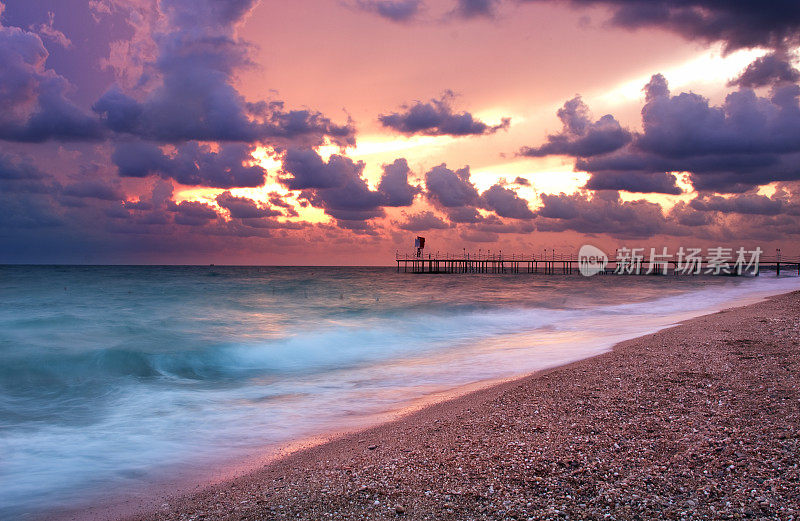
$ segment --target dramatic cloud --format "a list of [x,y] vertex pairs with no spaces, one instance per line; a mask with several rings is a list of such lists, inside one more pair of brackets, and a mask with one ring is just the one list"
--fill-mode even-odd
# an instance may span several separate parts
[[356,164],[347,157],[335,154],[330,157],[327,163],[323,161],[317,152],[312,149],[288,149],[283,158],[283,171],[293,177],[284,178],[282,182],[291,190],[322,189],[338,187],[343,185],[347,179],[353,176],[359,176],[364,167],[363,163]]
[[67,96],[71,86],[68,80],[47,67],[45,63],[49,55],[39,35],[18,28],[0,25],[0,122],[0,139],[9,141],[40,142],[53,139],[64,140],[93,140],[102,137],[102,127],[96,119],[78,107]]
[[118,187],[113,186],[99,179],[88,179],[65,186],[63,190],[64,195],[81,198],[91,198],[112,201],[122,201],[125,197]]
[[518,219],[530,219],[534,217],[534,213],[528,208],[527,201],[523,199],[513,190],[497,184],[491,187],[480,195],[471,180],[469,167],[465,167],[455,171],[448,169],[444,163],[429,170],[425,176],[426,196],[434,205],[445,212],[449,220],[454,223],[465,224],[486,223],[486,218],[479,212],[479,208],[493,211],[499,216]]
[[444,210],[449,220],[454,223],[463,224],[473,224],[481,222],[485,219],[475,206],[458,206],[456,207],[446,207]]
[[796,83],[800,78],[800,72],[789,61],[785,53],[771,53],[753,60],[738,78],[729,82],[729,86],[738,86],[748,88],[756,88],[784,82]]
[[800,179],[800,172],[795,166],[800,158],[800,87],[794,84],[782,84],[775,87],[769,98],[757,96],[751,89],[743,89],[729,94],[721,106],[712,106],[707,98],[691,92],[672,95],[663,76],[655,75],[645,88],[646,102],[642,109],[642,133],[635,135],[631,143],[612,153],[577,159],[575,170],[593,173],[587,188],[644,192],[679,193],[669,172],[688,172],[696,190],[724,192],[743,192],[770,182]]
[[[291,190],[303,190],[303,197],[315,207],[323,208],[327,214],[341,221],[362,221],[385,215],[381,207],[386,201],[386,194],[370,190],[362,175],[365,165],[362,161],[356,162],[345,156],[334,154],[325,163],[315,150],[292,150],[287,151],[283,160],[283,171],[293,177],[283,178],[282,182]],[[350,227],[357,226],[351,222]]]
[[177,204],[171,202],[168,205],[168,210],[175,213],[175,223],[188,226],[201,226],[206,224],[210,221],[217,219],[218,215],[212,207],[205,203],[194,201],[183,201]]
[[231,2],[175,0],[158,4],[170,30],[153,35],[157,46],[157,60],[145,65],[146,74],[155,76],[161,81],[141,102],[118,87],[111,88],[92,107],[112,130],[152,140],[175,142],[190,140],[286,143],[321,144],[325,135],[338,144],[354,144],[354,129],[349,125],[336,125],[320,113],[307,110],[284,110],[282,102],[247,102],[233,85],[236,72],[251,65],[248,44],[237,37],[236,27],[255,4],[256,0],[240,0]]
[[72,42],[65,34],[54,27],[55,21],[55,14],[51,10],[48,14],[48,21],[31,27],[29,28],[36,32],[41,36],[63,47],[68,49],[72,47]]
[[455,113],[452,104],[455,95],[450,91],[446,91],[440,99],[433,99],[426,103],[416,102],[409,106],[403,106],[403,111],[379,116],[379,121],[386,127],[407,135],[419,134],[436,136],[441,135],[461,136],[491,134],[503,129],[507,129],[510,124],[510,118],[503,118],[501,123],[493,126],[476,119],[468,112]]
[[589,109],[579,96],[566,102],[562,108],[558,110],[557,115],[562,122],[563,128],[560,133],[548,135],[546,143],[538,147],[525,147],[519,152],[523,155],[533,157],[541,157],[549,155],[568,155],[578,157],[589,157],[614,151],[619,149],[631,141],[632,137],[630,132],[622,128],[618,121],[611,115],[605,115],[595,122],[591,121]]
[[622,201],[618,192],[604,191],[595,193],[591,199],[580,193],[568,195],[562,193],[557,195],[545,194],[541,196],[542,206],[538,211],[537,230],[542,231],[556,231],[571,230],[588,234],[607,234],[624,237],[648,237],[669,231],[667,222],[660,205],[642,200],[634,201]]
[[680,225],[690,227],[698,227],[707,225],[712,222],[712,215],[709,213],[696,210],[684,201],[680,201],[669,210],[668,218]]
[[425,176],[425,182],[427,190],[427,197],[440,206],[448,208],[471,206],[476,206],[480,204],[480,197],[477,190],[470,180],[470,174],[469,167],[465,167],[456,171],[449,170],[444,163],[428,171]]
[[157,174],[163,178],[171,178],[182,184],[195,186],[200,185],[221,188],[246,187],[256,187],[264,184],[266,171],[257,164],[250,165],[252,148],[250,145],[234,143],[221,145],[217,148],[195,142],[189,142],[174,148],[174,153],[168,154],[153,144],[142,142],[128,142],[118,144],[112,156],[113,162],[118,166],[120,177],[144,177]]
[[5,194],[21,192],[44,192],[53,191],[52,185],[48,184],[48,176],[33,165],[27,161],[21,161],[0,152],[0,186]]
[[415,195],[421,192],[420,186],[413,186],[408,183],[408,176],[411,171],[405,158],[400,158],[389,164],[383,166],[384,173],[378,186],[378,190],[383,196],[383,206],[395,207],[410,206],[413,202]]
[[726,198],[718,196],[713,196],[699,197],[693,200],[689,204],[693,209],[706,212],[711,211],[726,213],[735,213],[755,215],[776,215],[781,213],[784,209],[784,202],[780,199],[773,199],[763,195],[753,194],[742,194]]
[[406,22],[412,20],[419,12],[422,5],[422,0],[360,0],[355,4],[359,9],[376,14],[382,17],[395,22]]
[[487,17],[492,17],[495,13],[495,8],[499,1],[500,0],[457,0],[453,14],[464,18]]
[[412,231],[416,232],[434,229],[446,229],[450,227],[444,220],[440,218],[430,211],[424,211],[411,215],[405,215],[405,221],[398,223],[396,223],[398,227],[404,230]]
[[[656,74],[645,88],[641,126],[623,127],[621,115],[592,116],[579,96],[567,101],[557,113],[561,124],[538,142],[528,139],[520,153],[532,157],[555,155],[574,157],[576,170],[591,174],[578,194],[543,194],[540,208],[521,196],[542,192],[527,179],[542,179],[535,171],[513,180],[515,165],[482,178],[480,193],[467,167],[451,171],[443,161],[452,153],[486,167],[500,150],[478,151],[443,138],[434,141],[447,147],[424,149],[400,139],[423,179],[411,172],[408,161],[387,155],[395,144],[364,156],[384,167],[380,174],[365,179],[365,163],[345,154],[356,139],[348,108],[362,120],[372,104],[403,91],[405,79],[431,74],[427,67],[441,65],[436,58],[413,69],[414,60],[380,64],[376,74],[383,93],[356,106],[340,92],[363,73],[361,65],[350,71],[320,55],[307,64],[330,77],[314,76],[320,98],[303,100],[293,70],[279,70],[285,56],[261,65],[253,59],[284,51],[264,46],[265,55],[241,36],[258,30],[256,24],[282,23],[289,12],[266,4],[245,24],[259,0],[94,0],[81,7],[51,0],[38,3],[14,2],[0,23],[0,209],[0,234],[6,246],[4,259],[67,262],[212,262],[223,250],[248,263],[294,248],[295,255],[286,262],[350,262],[351,246],[374,262],[413,232],[446,229],[446,235],[475,243],[503,241],[500,247],[531,245],[533,231],[564,232],[564,244],[581,234],[636,238],[666,235],[729,240],[742,237],[797,238],[800,228],[800,71],[795,67],[799,8],[794,2],[760,5],[710,0],[635,2],[631,0],[570,0],[572,4],[608,10],[619,26],[661,28],[701,42],[721,42],[727,50],[756,46],[767,51],[729,84],[739,90],[714,103],[693,92],[671,92],[665,78]],[[400,24],[430,21],[424,28],[404,27],[427,40],[415,43],[436,54],[492,20],[499,30],[519,30],[498,15],[501,0],[345,0],[339,3]],[[449,90],[440,97],[411,103],[379,116],[385,134],[436,136],[486,136],[511,127],[509,118],[489,122],[458,104]],[[686,179],[699,192],[672,205],[623,200],[619,192],[679,195]],[[310,49],[348,32],[327,26],[303,33]],[[282,165],[271,177],[251,155],[263,147]],[[275,178],[283,186],[263,197],[234,195],[239,187],[270,187]],[[213,202],[183,201],[185,185],[198,194],[219,194]],[[354,27],[364,16],[342,8],[339,27]],[[367,49],[361,60],[387,60],[383,49]],[[300,106],[285,105],[271,87],[279,87]],[[503,90],[493,75],[472,89],[485,97],[486,80]],[[289,42],[280,31],[256,42]],[[513,93],[497,92],[504,104],[519,102]],[[326,115],[308,107],[303,102],[325,104]],[[383,22],[382,26],[402,38],[403,30]],[[286,49],[293,61],[307,48]],[[462,29],[447,23],[472,19]],[[327,156],[330,145],[340,145],[339,153]],[[321,27],[313,17],[305,20],[311,28]],[[333,222],[316,222],[323,211]],[[445,67],[440,85],[453,75]],[[344,103],[341,117],[326,112],[339,108]],[[264,64],[263,74],[249,74]]]
[[228,210],[232,218],[247,219],[256,219],[275,216],[282,215],[282,212],[272,209],[265,205],[260,204],[249,198],[233,196],[229,190],[217,195],[216,200],[220,207]]
[[521,219],[530,219],[534,217],[534,213],[530,209],[526,200],[522,199],[514,190],[495,184],[486,191],[482,193],[481,197],[485,208],[495,211],[496,214],[502,217]]
[[682,190],[677,186],[675,176],[667,172],[645,173],[610,172],[600,172],[592,175],[584,187],[593,190],[621,190],[638,193],[661,193],[675,195],[681,194]]
[[770,99],[760,98],[752,90],[746,89],[729,94],[721,107],[711,106],[707,98],[691,92],[670,96],[668,91],[662,92],[659,79],[659,90],[657,94],[648,89],[649,100],[642,109],[643,134],[636,138],[636,148],[667,157],[684,157],[717,154],[741,153],[746,154],[777,153],[800,151],[800,109],[797,98],[800,93],[800,87],[792,85],[777,88]]
[[[792,0],[779,0],[765,4],[760,2],[719,0],[653,0],[645,2],[638,0],[570,0],[574,6],[609,6],[613,13],[611,20],[616,25],[628,28],[656,27],[671,31],[690,39],[708,42],[722,41],[728,51],[746,47],[787,47],[800,41],[800,4]],[[524,0],[529,1],[550,1],[546,0]]]

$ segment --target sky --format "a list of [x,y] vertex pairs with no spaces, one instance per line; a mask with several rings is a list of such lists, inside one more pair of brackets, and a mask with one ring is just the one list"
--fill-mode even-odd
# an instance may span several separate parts
[[768,254],[800,255],[800,58],[800,3],[784,0],[762,5],[743,0],[297,0],[290,2],[241,0],[0,0],[0,263],[392,265],[396,252],[411,252],[416,235],[425,236],[429,252],[573,253],[587,242],[610,251],[620,247],[760,247]]

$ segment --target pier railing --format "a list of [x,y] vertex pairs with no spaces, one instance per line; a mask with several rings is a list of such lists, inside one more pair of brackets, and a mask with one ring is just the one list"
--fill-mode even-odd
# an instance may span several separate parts
[[[577,273],[579,269],[579,260],[576,254],[555,252],[537,253],[467,252],[460,253],[440,252],[425,253],[419,256],[415,253],[396,253],[397,272],[418,273],[524,273],[563,274]],[[796,272],[800,277],[800,257],[762,256],[758,257],[757,262],[743,270],[736,266],[735,257],[723,262],[705,258],[692,261],[690,273],[732,275],[743,273],[748,274],[757,274],[763,271],[774,272],[778,275],[789,272]],[[610,258],[601,273],[652,274],[677,274],[688,273],[684,266],[689,261],[676,259],[651,259],[646,256],[638,259],[618,259]]]

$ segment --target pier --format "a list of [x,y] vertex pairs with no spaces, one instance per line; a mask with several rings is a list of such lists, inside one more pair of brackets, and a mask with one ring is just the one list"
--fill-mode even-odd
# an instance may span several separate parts
[[[396,253],[396,272],[423,274],[544,274],[550,275],[579,273],[579,257],[575,254],[559,254],[552,252],[540,254],[465,253],[460,254],[444,253],[412,253],[408,254]],[[762,256],[758,260],[756,274],[774,271],[777,277],[782,273],[795,272],[800,276],[800,258],[784,258],[777,256]],[[649,275],[683,275],[677,268],[679,261],[675,259],[657,260],[651,264],[650,259],[646,256],[638,262],[638,271],[630,270],[630,274]],[[693,267],[699,266],[699,274],[713,273],[716,265],[704,258]],[[620,260],[609,258],[605,268],[598,274],[610,274],[618,271]],[[735,257],[728,262],[731,273],[721,272],[715,274],[721,275],[736,275],[734,269]],[[751,275],[752,268],[745,271]]]

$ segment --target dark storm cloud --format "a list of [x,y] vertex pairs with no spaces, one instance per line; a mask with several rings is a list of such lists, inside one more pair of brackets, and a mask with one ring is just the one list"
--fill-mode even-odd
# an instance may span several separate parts
[[[40,142],[51,140],[95,140],[103,137],[102,127],[95,118],[78,107],[66,96],[71,87],[68,80],[47,67],[45,63],[49,55],[39,35],[18,28],[0,25],[0,123],[0,139],[9,141]],[[0,14],[3,7],[0,2]]]
[[54,190],[49,183],[48,176],[28,161],[23,161],[0,152],[0,186],[3,192],[9,193],[20,192],[49,192]]
[[533,220],[527,220],[505,221],[495,216],[490,216],[477,223],[468,227],[471,230],[496,234],[517,234],[521,233],[526,234],[536,231],[536,227]]
[[712,211],[726,213],[736,213],[752,215],[778,215],[784,211],[784,202],[779,199],[773,199],[764,195],[752,194],[742,194],[730,197],[708,196],[695,198],[688,204],[695,210],[706,212]]
[[642,109],[642,132],[634,136],[633,141],[621,149],[608,154],[576,159],[575,169],[593,174],[587,186],[594,189],[613,189],[645,192],[678,193],[666,172],[689,172],[692,183],[696,190],[724,192],[744,192],[762,184],[800,179],[800,171],[796,167],[800,154],[800,86],[793,84],[781,84],[774,87],[769,97],[759,97],[752,89],[743,89],[729,94],[721,106],[712,105],[707,98],[691,92],[672,95],[663,76],[655,75],[645,88],[646,102]]
[[436,136],[441,135],[462,136],[491,134],[503,129],[507,129],[510,124],[510,118],[503,118],[500,124],[492,126],[475,118],[468,112],[455,112],[452,106],[454,95],[451,91],[446,91],[440,99],[433,99],[425,103],[418,101],[411,105],[402,106],[403,111],[379,116],[379,121],[386,127],[407,135],[419,134]]
[[292,190],[323,189],[341,186],[349,176],[359,175],[363,167],[363,163],[359,166],[347,157],[335,154],[330,157],[326,164],[314,149],[292,149],[287,150],[283,158],[283,171],[293,176],[282,180],[286,187]]
[[518,175],[513,182],[513,184],[516,184],[522,186],[530,186],[531,184],[529,180],[525,178],[519,176]]
[[712,222],[712,215],[709,213],[696,210],[684,201],[679,201],[669,210],[668,218],[683,226],[694,227],[706,226]]
[[117,145],[111,159],[119,169],[120,177],[144,177],[157,174],[163,178],[171,178],[182,184],[194,186],[200,185],[221,188],[246,187],[257,187],[264,183],[266,171],[260,165],[247,165],[252,159],[251,155],[252,147],[246,144],[232,143],[220,145],[218,151],[207,145],[190,142],[177,146],[174,155],[165,154],[158,146],[143,142],[124,142]]
[[379,234],[372,223],[361,219],[352,220],[344,219],[337,219],[337,226],[342,229],[348,230],[361,235],[367,235],[377,237]]
[[558,110],[557,115],[562,122],[563,128],[560,133],[548,135],[546,144],[536,147],[525,147],[519,152],[523,155],[533,157],[541,157],[549,155],[568,155],[578,157],[589,157],[614,151],[619,149],[631,141],[631,133],[622,127],[612,115],[605,115],[596,121],[592,123],[589,109],[579,96],[566,102],[562,108]]
[[662,157],[637,151],[631,148],[608,156],[576,161],[575,170],[592,172],[598,174],[618,175],[622,173],[633,176],[667,172],[690,172],[692,183],[695,189],[705,191],[744,192],[756,186],[774,181],[795,179],[799,176],[795,166],[800,158],[798,154],[777,155],[773,154],[759,154],[753,155],[737,154],[674,158]]
[[383,174],[377,189],[383,196],[383,206],[395,207],[410,206],[413,202],[415,195],[421,192],[421,187],[409,185],[408,176],[411,171],[405,158],[396,159],[393,163],[383,165]]
[[233,196],[229,190],[217,195],[216,200],[220,207],[229,210],[231,218],[248,219],[254,219],[282,215],[282,213],[260,204],[250,198]]
[[468,166],[455,171],[448,169],[444,163],[429,170],[425,175],[426,193],[427,197],[437,204],[447,208],[469,206],[474,206],[480,204],[480,197],[477,190],[470,180],[470,172]]
[[748,88],[756,88],[784,82],[796,83],[800,78],[800,71],[793,66],[788,59],[785,53],[773,53],[758,58],[748,65],[739,77],[729,82],[729,86],[738,86]]
[[479,212],[479,208],[493,211],[500,216],[521,219],[529,219],[534,217],[525,200],[519,197],[514,190],[498,185],[493,186],[481,195],[471,181],[469,167],[465,167],[455,171],[451,170],[443,164],[435,167],[425,174],[426,196],[434,205],[444,211],[451,222],[463,224],[472,224],[484,222],[486,218]]
[[400,229],[411,231],[423,231],[435,229],[446,229],[450,227],[450,225],[430,211],[423,211],[418,213],[410,215],[405,215],[405,220],[396,224]]
[[61,211],[54,198],[61,186],[49,176],[27,161],[0,153],[0,210],[0,235],[10,249],[15,234],[28,234],[31,229],[42,229],[60,226],[63,222]]
[[642,200],[634,201],[622,201],[618,192],[608,191],[595,192],[591,200],[584,194],[541,194],[542,207],[537,211],[537,230],[542,231],[556,231],[573,230],[580,233],[595,234],[606,234],[623,237],[647,237],[661,233],[668,233],[672,231],[663,213],[660,205]]
[[[606,6],[612,9],[612,23],[627,28],[657,27],[677,33],[689,39],[711,42],[718,41],[724,42],[727,51],[748,47],[782,47],[800,42],[800,4],[793,0],[777,0],[769,2],[755,2],[748,0],[655,0],[644,2],[637,0],[570,0],[573,5],[583,7]],[[550,0],[523,0],[528,2]]]
[[460,233],[460,237],[464,240],[469,242],[482,243],[493,243],[499,241],[499,235],[496,233],[481,231],[477,231],[467,228],[466,228]]
[[650,99],[642,109],[643,134],[637,137],[636,146],[641,150],[668,157],[683,157],[716,154],[741,153],[745,154],[778,153],[800,151],[800,108],[797,103],[800,89],[796,84],[777,87],[769,99],[759,97],[751,89],[744,89],[728,94],[722,106],[712,106],[707,98],[691,92],[670,96],[668,90],[654,94],[648,93]]
[[119,201],[124,200],[125,196],[118,187],[113,186],[100,179],[87,179],[67,185],[63,188],[63,193],[68,196],[80,198],[91,198],[110,201]]
[[[20,196],[9,193],[0,191],[0,207],[4,209],[0,213],[0,236],[8,241],[13,239],[16,235],[27,235],[31,229],[52,228],[62,226],[64,222],[63,217],[56,204],[46,194],[30,193]],[[5,244],[13,244],[12,241]]]
[[361,221],[384,215],[382,207],[385,201],[385,194],[370,189],[362,176],[365,164],[361,161],[356,162],[345,156],[332,154],[326,163],[316,151],[308,149],[290,149],[285,154],[283,160],[283,171],[292,176],[281,180],[290,190],[302,190],[303,197],[315,207],[323,208],[327,214],[339,220]]
[[309,200],[315,206],[324,208],[327,214],[339,220],[359,221],[384,216],[381,205],[383,198],[381,193],[370,190],[365,181],[360,175],[364,164],[360,164],[359,175],[350,177],[339,187],[316,190]]
[[175,212],[175,223],[190,226],[201,226],[206,224],[210,221],[217,219],[218,215],[212,207],[205,203],[194,201],[183,201],[178,204],[170,202],[167,208],[170,212]]
[[350,124],[338,125],[318,112],[307,110],[285,110],[282,102],[247,102],[234,86],[235,75],[241,70],[251,66],[249,44],[236,36],[236,27],[257,1],[172,0],[158,3],[159,13],[166,21],[167,32],[161,32],[160,25],[151,29],[157,57],[146,62],[139,85],[157,85],[136,96],[117,86],[111,88],[92,106],[108,127],[116,132],[164,142],[179,142],[188,140],[286,143],[321,144],[325,135],[338,144],[354,144],[354,130]]
[[660,193],[676,195],[681,194],[682,190],[677,186],[675,176],[666,172],[646,173],[606,172],[601,172],[593,174],[587,182],[585,188],[593,190],[623,190],[628,192],[643,193]]
[[422,6],[422,0],[358,0],[355,4],[357,8],[367,12],[373,13],[392,21],[397,22],[406,22],[414,19],[419,12]]
[[530,209],[526,200],[521,198],[514,190],[496,184],[482,193],[481,198],[485,208],[492,210],[498,215],[502,217],[521,219],[530,219],[534,217],[534,213]]
[[500,0],[457,0],[453,13],[458,16],[464,18],[489,17],[494,16],[496,7]]
[[473,224],[478,223],[484,220],[484,218],[475,206],[461,206],[459,207],[451,207],[443,208],[449,220],[454,223],[463,224]]
[[321,144],[326,135],[339,144],[354,144],[354,128],[348,124],[338,125],[320,113],[308,110],[284,110],[282,102],[247,103],[230,84],[228,76],[211,74],[206,68],[200,67],[196,70],[171,69],[166,84],[142,104],[114,87],[108,91],[92,107],[112,130],[158,141],[175,142],[188,140],[287,143]]

